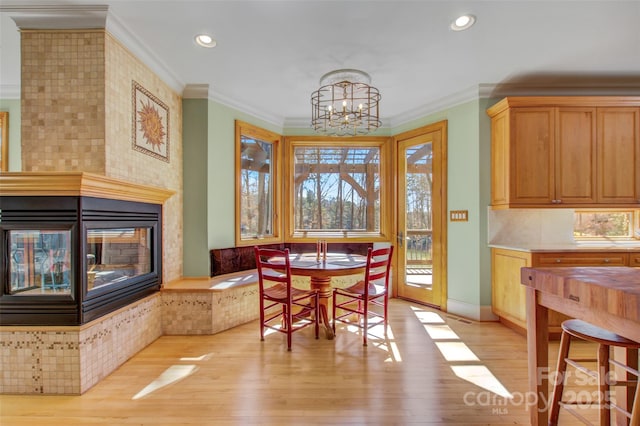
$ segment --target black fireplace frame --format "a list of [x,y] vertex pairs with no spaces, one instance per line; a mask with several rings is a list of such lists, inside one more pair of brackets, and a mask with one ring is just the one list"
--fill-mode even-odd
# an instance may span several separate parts
[[[82,196],[0,196],[0,258],[2,265],[0,276],[0,325],[82,325],[159,291],[162,278],[162,205],[149,203]],[[70,272],[71,292],[65,295],[22,295],[10,294],[10,263],[9,230],[40,230],[69,230],[71,235],[71,267]],[[151,267],[149,272],[118,283],[88,291],[87,272],[87,230],[99,228],[117,228],[122,227],[148,227],[151,231]]]

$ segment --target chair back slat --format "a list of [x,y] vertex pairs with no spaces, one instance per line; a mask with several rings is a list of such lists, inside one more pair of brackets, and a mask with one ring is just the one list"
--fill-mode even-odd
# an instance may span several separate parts
[[292,274],[288,249],[280,250],[269,248],[254,247],[255,256],[259,282],[260,325],[260,333],[261,341],[264,341],[265,329],[287,334],[287,350],[291,351],[292,333],[311,325],[315,326],[315,336],[317,340],[319,333],[319,311],[320,304],[318,291],[314,289],[309,290],[292,287]]
[[256,256],[256,264],[258,272],[260,292],[262,293],[265,288],[276,283],[281,283],[286,285],[287,289],[287,297],[291,298],[291,272],[289,256],[289,249],[280,250],[256,247],[254,248]]
[[367,284],[365,292],[368,293],[369,284],[382,280],[384,280],[384,287],[386,292],[388,289],[390,270],[393,252],[393,246],[389,247],[379,248],[377,249],[369,248],[367,256],[367,265],[365,273],[365,282]]

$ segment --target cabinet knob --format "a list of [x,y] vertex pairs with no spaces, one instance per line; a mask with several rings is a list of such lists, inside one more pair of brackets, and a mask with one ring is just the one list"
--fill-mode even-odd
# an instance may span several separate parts
[[557,263],[561,263],[561,259],[556,259],[555,262]]
[[605,263],[610,263],[610,259],[606,258],[602,261]]

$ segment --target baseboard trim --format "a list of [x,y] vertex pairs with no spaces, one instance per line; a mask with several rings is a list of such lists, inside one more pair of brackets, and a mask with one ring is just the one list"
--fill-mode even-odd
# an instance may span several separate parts
[[498,321],[499,319],[492,311],[491,305],[477,305],[452,299],[447,299],[447,312],[456,315],[468,318],[477,321]]

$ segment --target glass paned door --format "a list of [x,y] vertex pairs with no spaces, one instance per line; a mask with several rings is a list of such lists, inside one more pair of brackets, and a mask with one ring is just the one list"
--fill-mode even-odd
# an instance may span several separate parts
[[442,303],[442,269],[443,243],[442,224],[443,194],[441,146],[441,132],[437,131],[421,134],[398,141],[398,232],[397,236],[398,270],[398,296],[404,298],[439,307]]

